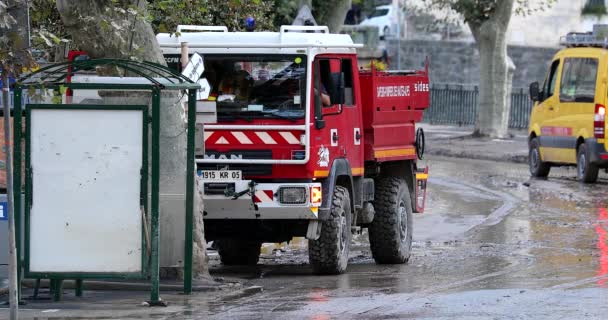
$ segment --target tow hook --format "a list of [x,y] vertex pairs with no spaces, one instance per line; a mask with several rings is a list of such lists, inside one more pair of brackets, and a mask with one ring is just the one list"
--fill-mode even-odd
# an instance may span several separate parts
[[250,181],[248,185],[249,188],[239,192],[235,192],[233,191],[231,192],[227,190],[225,193],[226,197],[232,197],[232,200],[236,200],[240,198],[242,196],[246,194],[250,194],[250,195],[255,193],[255,186],[258,184],[253,181]]

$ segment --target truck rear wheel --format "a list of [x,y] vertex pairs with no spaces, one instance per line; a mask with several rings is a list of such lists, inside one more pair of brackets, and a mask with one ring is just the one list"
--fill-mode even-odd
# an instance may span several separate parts
[[369,237],[372,254],[375,261],[380,264],[397,264],[406,263],[410,256],[412,241],[412,212],[411,199],[407,185],[404,179],[393,177],[387,177],[381,179],[376,185],[374,205],[375,211],[374,218],[369,228]]
[[257,265],[261,251],[261,243],[255,241],[251,241],[234,239],[223,239],[217,241],[218,251],[222,264],[227,265]]
[[348,262],[348,256],[350,251],[352,215],[349,193],[347,189],[336,185],[332,200],[330,216],[327,220],[321,222],[321,233],[318,240],[309,240],[309,260],[315,274],[341,274],[346,270]]

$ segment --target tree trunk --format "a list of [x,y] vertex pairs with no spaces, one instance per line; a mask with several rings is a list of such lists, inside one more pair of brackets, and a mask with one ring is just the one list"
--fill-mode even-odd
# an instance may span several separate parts
[[512,78],[508,73],[514,71],[514,66],[507,54],[506,34],[513,8],[514,0],[499,1],[497,7],[488,20],[480,24],[468,23],[478,44],[480,59],[480,79],[479,90],[480,94],[474,136],[489,136],[495,138],[505,138],[508,134],[508,120],[510,108],[509,98]]
[[310,8],[312,8],[312,0],[298,0],[298,9],[299,9],[305,5],[309,7]]
[[[145,18],[146,1],[135,0],[123,1],[139,7],[140,11],[138,17],[121,14],[112,8],[112,0],[57,0],[57,6],[66,29],[72,36],[76,44],[93,58],[107,57],[118,58],[133,58],[154,62],[162,65],[166,64],[152,28]],[[183,216],[185,209],[182,199],[171,199],[171,195],[184,192],[186,165],[186,142],[184,110],[177,103],[178,99],[177,95],[172,96],[163,95],[161,102],[161,125],[160,194],[160,211],[161,231],[161,241],[178,241],[184,234],[183,224],[168,228],[173,216]],[[195,186],[194,223],[194,260],[193,272],[195,277],[208,277],[206,246],[203,227],[203,205],[198,186]],[[174,256],[180,253],[160,251],[162,262],[164,254]]]
[[341,30],[345,19],[347,14],[351,7],[352,1],[350,0],[337,0],[332,3],[332,9],[324,15],[323,19],[320,22],[321,25],[327,25],[331,33],[339,33]]

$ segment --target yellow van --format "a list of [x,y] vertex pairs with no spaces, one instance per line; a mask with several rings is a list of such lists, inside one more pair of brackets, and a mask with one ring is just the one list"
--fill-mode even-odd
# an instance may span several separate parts
[[605,133],[606,129],[605,120],[608,91],[608,43],[597,41],[593,33],[575,33],[562,38],[562,44],[567,47],[558,52],[553,59],[542,87],[536,81],[530,85],[530,96],[535,103],[531,114],[529,126],[529,164],[531,175],[535,177],[547,177],[552,166],[576,165],[578,180],[588,183],[596,182],[600,168],[608,168],[608,154],[606,146]]

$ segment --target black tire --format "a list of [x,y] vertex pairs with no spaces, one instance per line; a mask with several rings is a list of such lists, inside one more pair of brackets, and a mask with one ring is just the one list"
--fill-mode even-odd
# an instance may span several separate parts
[[407,184],[404,179],[395,177],[386,177],[381,179],[376,184],[374,205],[375,211],[374,219],[369,227],[369,238],[373,259],[379,264],[400,264],[405,263],[410,259],[412,240],[412,211],[411,199]]
[[340,274],[346,271],[348,263],[348,257],[350,250],[350,244],[352,236],[351,230],[352,220],[351,207],[349,193],[347,189],[340,186],[336,186],[333,196],[330,217],[326,220],[321,222],[321,232],[319,240],[309,240],[309,260],[315,274]]
[[529,148],[529,157],[528,155],[530,173],[534,177],[542,178],[547,177],[550,171],[551,167],[549,163],[542,161],[540,151],[540,144],[538,138],[534,138],[530,141]]
[[222,264],[227,265],[257,265],[261,251],[261,243],[255,241],[251,241],[234,239],[223,239],[217,241],[218,253],[219,253]]
[[386,39],[390,34],[390,28],[387,26],[385,26],[383,30],[383,37]]
[[587,151],[586,145],[583,143],[578,147],[577,154],[577,177],[579,181],[586,183],[593,183],[597,181],[599,171],[598,167],[590,162],[590,157]]

